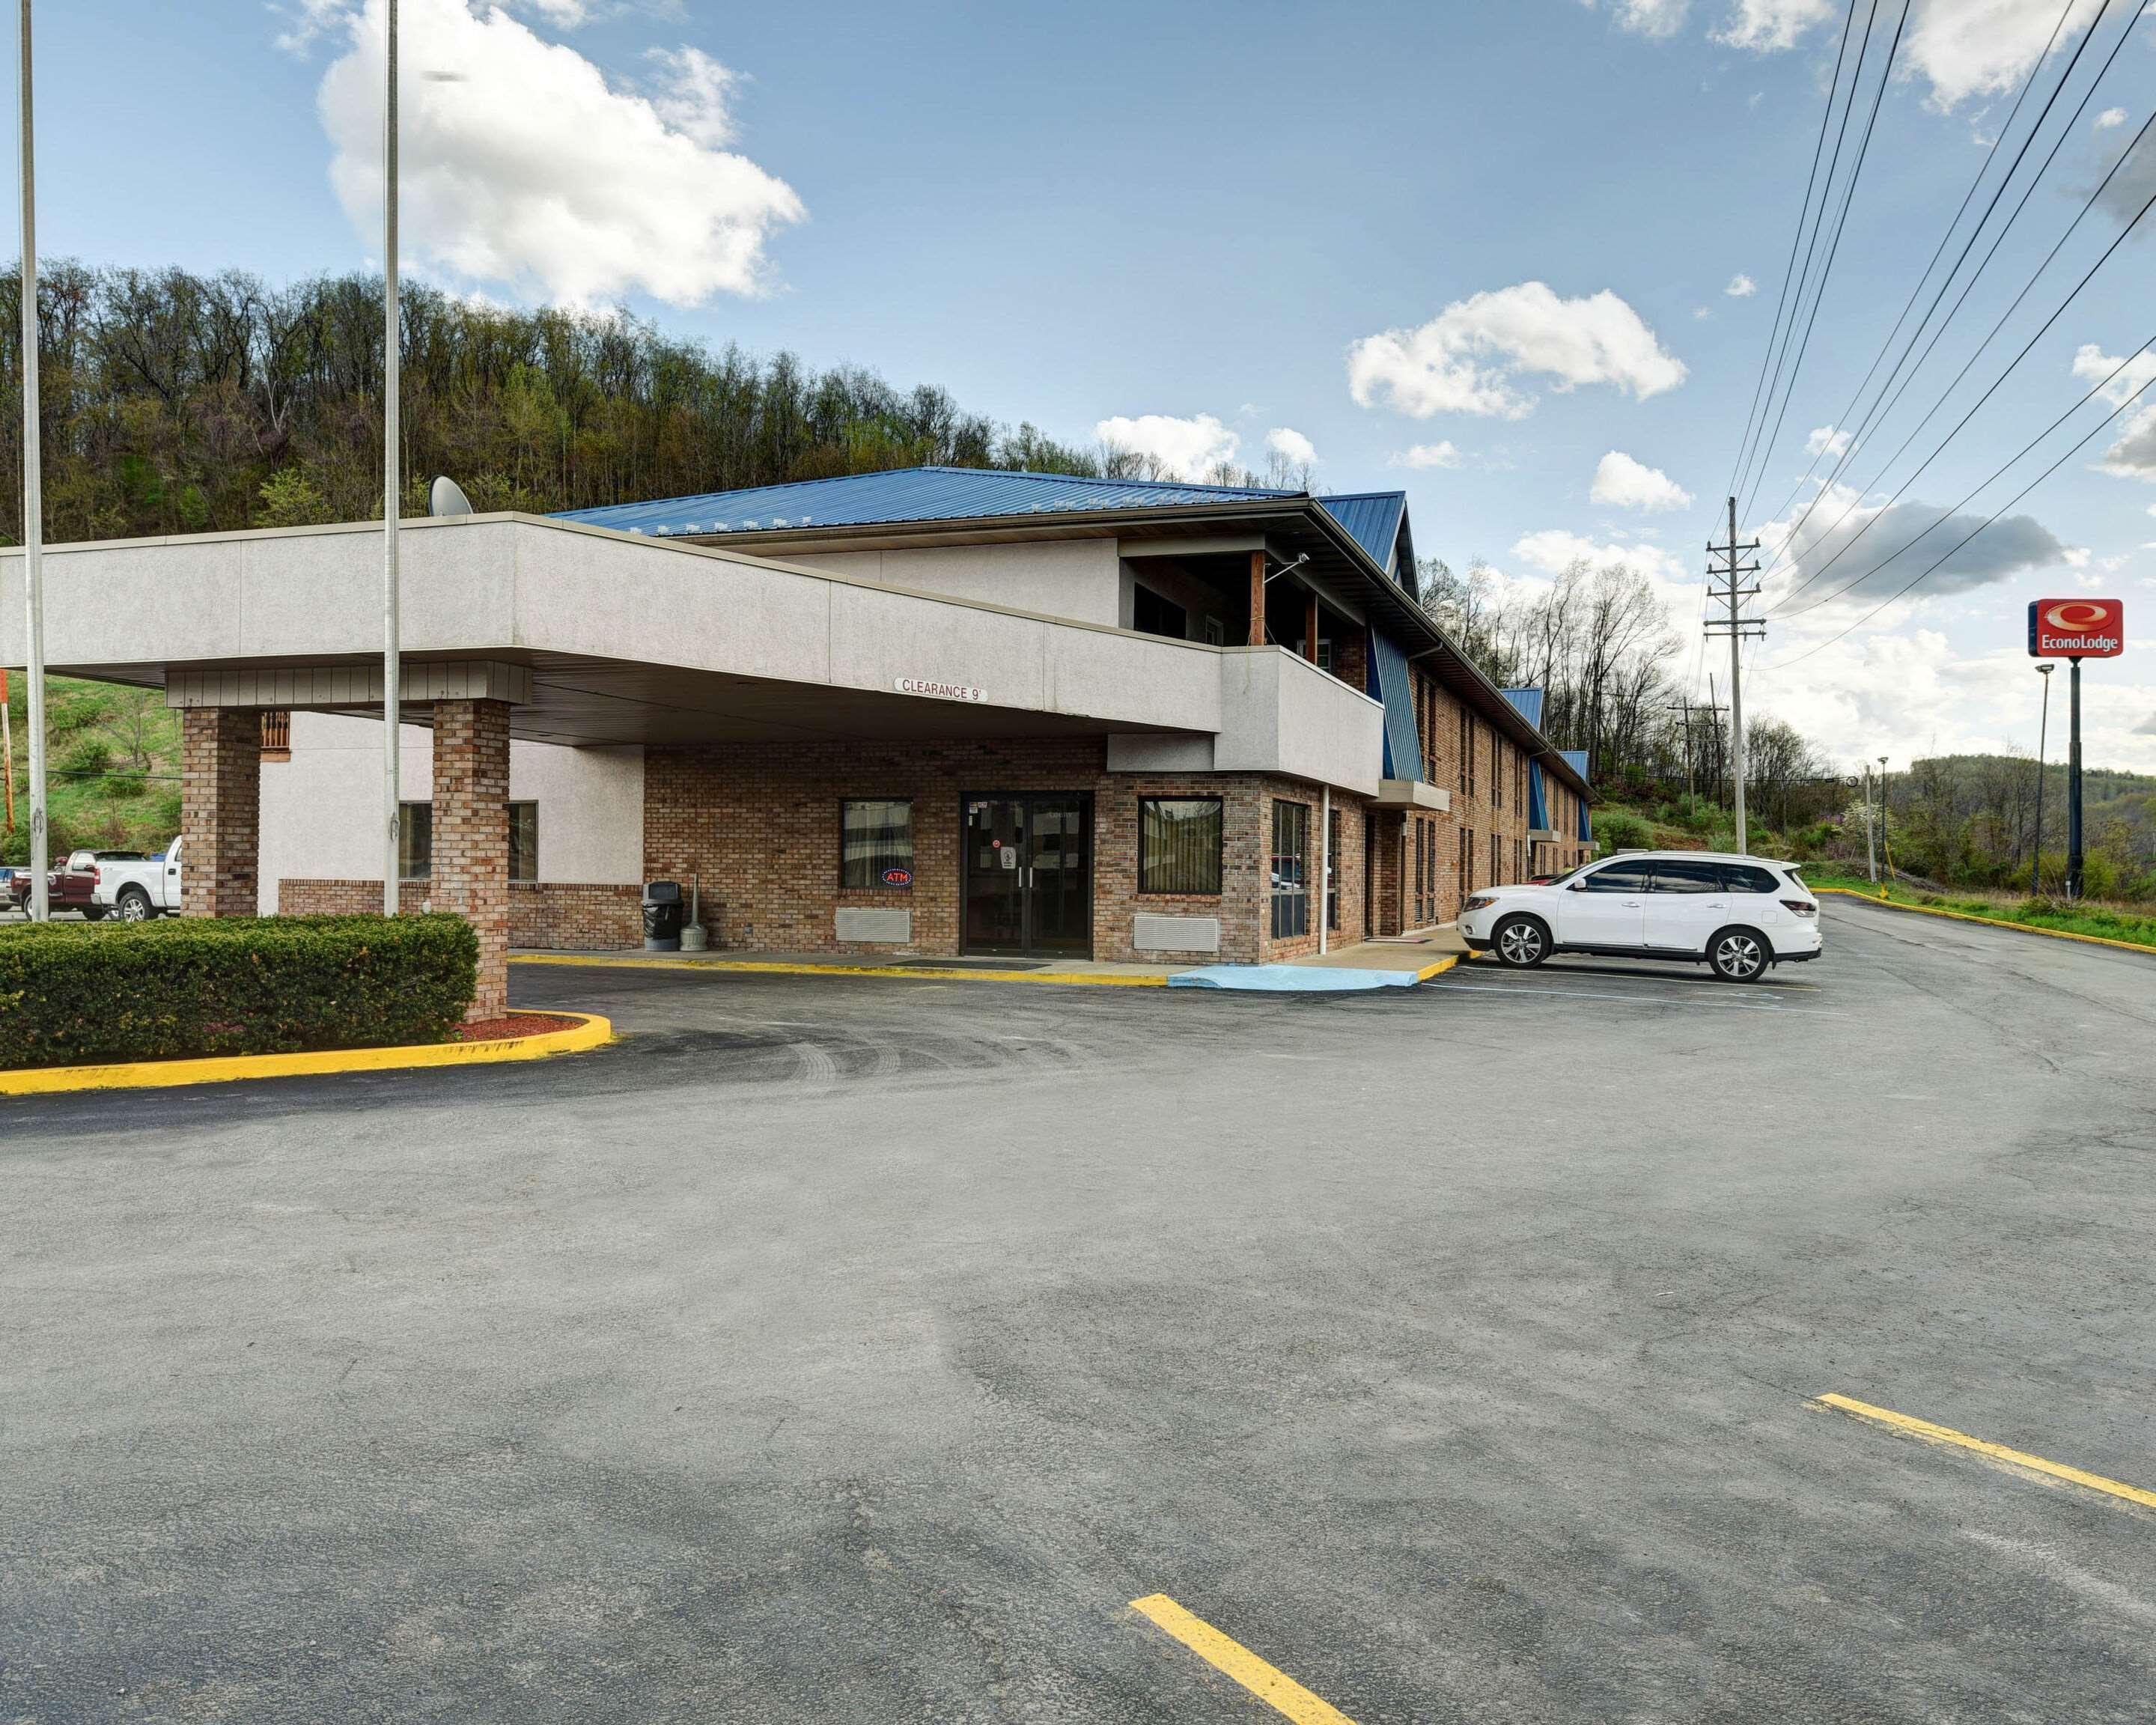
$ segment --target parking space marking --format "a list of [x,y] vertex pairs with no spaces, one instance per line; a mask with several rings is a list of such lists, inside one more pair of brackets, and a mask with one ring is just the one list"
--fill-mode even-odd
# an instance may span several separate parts
[[1679,995],[1645,995],[1617,993],[1604,990],[1549,988],[1520,983],[1481,984],[1435,983],[1422,985],[1429,992],[1480,992],[1505,994],[1520,993],[1680,1006],[1699,1006],[1709,1009],[1841,1017],[1845,1014],[1825,1009],[1783,1006],[1773,1004],[1721,999],[1687,999]]
[[1253,1694],[1299,1725],[1354,1725],[1354,1722],[1258,1656],[1189,1612],[1165,1594],[1157,1594],[1131,1601],[1131,1607]]
[[2082,1470],[1983,1440],[1957,1430],[1830,1392],[1816,1398],[1818,1404],[1926,1440],[1964,1448],[1993,1460],[2072,1483],[2152,1509],[2156,1509],[2156,1493],[2090,1473]]

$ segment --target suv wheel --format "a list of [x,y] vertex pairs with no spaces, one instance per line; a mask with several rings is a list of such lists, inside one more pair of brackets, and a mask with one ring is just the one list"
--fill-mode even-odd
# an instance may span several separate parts
[[1764,937],[1754,930],[1743,927],[1732,927],[1718,932],[1709,944],[1708,958],[1711,968],[1722,980],[1737,983],[1755,982],[1763,977],[1771,963],[1771,952]]
[[1540,965],[1550,954],[1550,942],[1546,928],[1534,918],[1520,915],[1506,920],[1495,930],[1491,947],[1501,963],[1509,967],[1526,968]]
[[120,920],[127,922],[146,922],[151,919],[153,912],[147,894],[140,887],[131,886],[122,890],[117,899],[117,914]]

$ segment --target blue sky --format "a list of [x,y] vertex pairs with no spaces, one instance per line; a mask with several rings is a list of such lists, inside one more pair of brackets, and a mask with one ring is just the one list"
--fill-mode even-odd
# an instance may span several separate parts
[[[947,385],[967,407],[1086,442],[1106,422],[1178,459],[1224,452],[1261,467],[1272,432],[1306,439],[1327,487],[1406,486],[1424,554],[1486,558],[1510,584],[1545,582],[1571,557],[1625,560],[1656,576],[1686,626],[1771,323],[1845,8],[1829,0],[1512,0],[1508,3],[742,7],[608,0],[406,0],[408,268],[470,292],[627,304],[671,330]],[[371,39],[359,0],[214,0],[198,7],[105,0],[39,13],[42,249],[97,263],[246,269],[275,280],[374,263]],[[1885,595],[1878,587],[1779,624],[1756,660],[1753,697],[1851,755],[2034,743],[2034,679],[2019,648],[2022,606],[2040,593],[2117,593],[2138,629],[2156,591],[2156,465],[2130,454],[2098,473],[2104,435],[1908,600],[1798,662]],[[1815,336],[1748,526],[1775,539],[1775,505],[1810,497],[1805,436],[1834,423],[1910,291],[2064,6],[2066,21],[2007,152],[2103,0],[1914,0]],[[1854,532],[1974,398],[1967,388],[1896,466],[1887,460],[2156,105],[2156,23],[2136,30],[1899,413],[1861,447],[1808,535],[1845,513]],[[2148,243],[2133,238],[1902,501],[1943,509],[2091,386],[2084,346],[2116,360],[2151,334]],[[2156,770],[2156,644],[2130,629],[2133,657],[2090,670],[2090,757]],[[1987,383],[2121,227],[2100,209],[1970,374]],[[2112,0],[2027,168],[2048,148],[2133,8]],[[1869,69],[1879,66],[1902,0],[1879,0]],[[1971,525],[2020,485],[2020,471],[1979,496]],[[1860,543],[1810,595],[1867,564]],[[1889,516],[1868,544],[1915,531]],[[1943,529],[1908,572],[1960,536]],[[2100,401],[2053,449],[2110,409]]]

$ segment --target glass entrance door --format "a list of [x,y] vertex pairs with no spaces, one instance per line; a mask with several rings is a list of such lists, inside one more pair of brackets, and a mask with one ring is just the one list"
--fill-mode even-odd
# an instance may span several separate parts
[[964,801],[964,947],[968,952],[1091,953],[1090,797],[1081,793],[969,796]]

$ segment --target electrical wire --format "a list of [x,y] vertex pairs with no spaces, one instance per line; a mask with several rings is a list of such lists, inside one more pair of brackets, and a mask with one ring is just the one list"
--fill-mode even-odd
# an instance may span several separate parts
[[[1892,495],[1827,562],[1771,605],[1765,614],[1772,616],[1789,604],[1796,596],[1816,581],[1860,540],[1944,449],[2005,382],[2037,343],[2069,308],[2096,275],[2136,229],[2140,221],[2156,206],[2156,194],[2153,194],[2133,218],[2123,227],[2120,233],[2086,273],[2066,297],[2033,334],[2011,362],[2004,368],[1920,465],[1907,476]],[[2005,321],[2049,264],[2052,257],[2095,204],[2097,199],[2133,151],[2131,145],[2097,189],[2092,193],[2087,204],[2041,266],[1991,331],[1939,400],[1881,468],[1891,467],[1953,391]],[[1812,541],[1815,547],[1844,521],[1861,502],[1863,492],[1853,498],[1838,518]],[[2149,122],[2145,122],[2141,131],[2145,134],[2152,125],[2156,125],[2156,114],[2152,114]],[[1794,542],[1784,540],[1785,547]]]
[[2152,374],[2089,431],[1954,546],[1887,598],[1832,636],[1799,654],[1762,669],[1776,671],[1804,660],[1838,642],[1902,598],[1978,536],[2084,448],[2156,383],[2156,374]]
[[[1902,8],[1881,72],[1825,262],[1805,325],[1804,334],[1790,370],[1772,434],[1754,451],[1758,468],[1748,489],[1742,511],[1748,516],[1766,472],[1768,461],[1779,437],[1840,247],[1895,58],[1912,9],[1912,0],[1903,0]],[[1863,61],[1861,54],[1857,76],[1861,78]]]
[[1755,418],[1760,418],[1760,401],[1779,333],[1797,257],[1811,213],[1812,194],[1840,88],[1840,71],[1853,27],[1856,0],[1849,0],[1833,74],[1821,119],[1803,201],[1785,267],[1785,272],[1753,396],[1727,490],[1733,495],[1739,473],[1746,469]]
[[[1782,547],[1763,574],[1763,583],[1775,572],[1794,545],[1797,536],[1824,500],[1830,495],[1834,487],[1866,439],[1866,435],[1873,424],[1892,411],[1931,354],[1990,260],[2027,203],[2030,196],[2067,136],[2071,136],[2073,123],[2062,129],[2058,140],[2035,176],[2031,178],[2020,199],[1999,231],[1984,258],[1970,276],[1962,292],[1939,325],[1907,375],[1897,388],[1897,378],[1902,378],[1902,368],[1908,362],[1931,319],[1954,282],[1996,210],[2001,199],[2012,183],[2030,150],[2041,133],[2053,108],[2067,85],[2082,55],[2094,39],[2095,33],[2107,13],[2111,0],[2103,0],[2087,31],[2084,33],[2041,110],[2016,152],[2015,158],[1992,196],[1978,223],[1973,228],[1954,264],[1940,283],[1938,290],[1911,336],[1909,345],[1891,370],[1871,408],[1867,409],[1863,419],[1851,437],[1835,467],[1784,539]],[[2076,121],[2121,49],[2150,0],[2142,0],[2142,3],[2113,47],[2110,57],[2082,99],[2074,117]],[[1949,384],[1932,411],[1936,412],[1981,356],[1984,344],[1981,343],[1972,353],[1961,371]],[[1878,470],[1882,475],[1907,448],[1917,434],[1913,432]],[[1853,501],[1835,524],[1845,518],[1854,506]],[[1922,429],[1921,422],[1917,430]]]
[[[1916,281],[1893,326],[1843,411],[1830,422],[1830,432],[1844,428],[1895,341],[1968,209],[1998,157],[2000,142],[2013,131],[2014,123],[2045,62],[2048,60],[2067,19],[2081,0],[2066,0],[2041,54],[2033,61],[2005,121],[1924,269]],[[1832,445],[1830,437],[1794,485],[1782,504],[1771,512],[1770,520],[1784,515],[1818,467],[1820,458]],[[1846,454],[1856,440],[1852,435],[1840,454]]]

